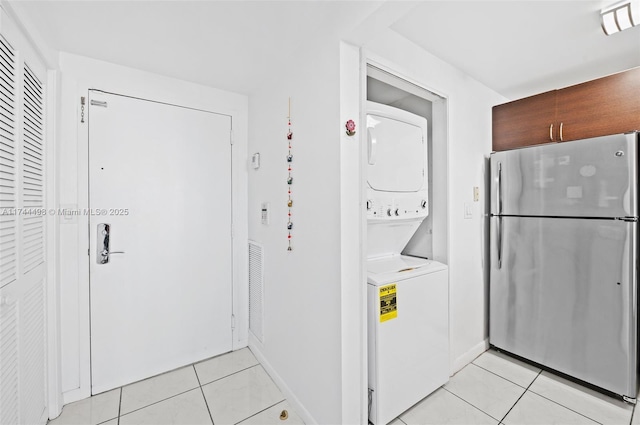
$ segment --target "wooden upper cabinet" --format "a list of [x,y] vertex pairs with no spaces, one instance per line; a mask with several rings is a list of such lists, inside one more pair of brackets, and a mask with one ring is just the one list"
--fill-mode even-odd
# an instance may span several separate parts
[[493,151],[499,151],[545,143],[575,140],[640,130],[640,68],[634,68],[630,70],[566,88],[548,92],[493,107]]
[[500,151],[538,144],[551,142],[557,129],[552,127],[556,116],[556,95],[555,90],[493,107],[493,151]]
[[630,70],[563,89],[557,91],[557,107],[556,120],[562,127],[561,141],[568,141],[627,132],[640,129],[640,68],[635,68]]

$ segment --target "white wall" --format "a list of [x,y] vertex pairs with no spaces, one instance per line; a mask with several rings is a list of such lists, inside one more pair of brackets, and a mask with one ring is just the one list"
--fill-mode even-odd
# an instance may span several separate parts
[[[505,98],[407,40],[391,30],[384,30],[364,45],[367,58],[385,66],[399,75],[447,98],[448,104],[448,228],[449,246],[448,258],[450,282],[450,351],[452,372],[458,370],[487,348],[487,298],[488,294],[486,240],[486,224],[485,205],[488,195],[485,191],[486,173],[486,159],[491,151],[491,106],[505,102]],[[463,219],[464,203],[472,203],[474,210],[473,219]],[[480,188],[480,202],[473,203],[473,186]],[[434,229],[434,236],[440,229]]]
[[[87,123],[80,123],[80,96],[87,96],[87,91],[91,88],[231,115],[234,134],[233,159],[234,259],[234,312],[237,324],[233,344],[235,349],[247,345],[248,295],[246,242],[247,238],[246,193],[247,174],[246,157],[248,100],[246,96],[161,76],[62,52],[59,59],[61,73],[58,153],[59,201],[60,207],[73,208],[88,208]],[[70,221],[61,221],[58,242],[61,315],[62,387],[65,404],[90,395],[89,343],[88,242],[87,216]]]
[[[294,58],[282,76],[265,84],[262,89],[249,98],[249,154],[260,152],[262,168],[249,171],[249,238],[264,246],[264,341],[250,340],[250,345],[307,423],[341,424],[341,236],[340,185],[339,45],[336,39],[319,42]],[[287,144],[286,135],[289,96],[291,100],[291,114],[293,137],[293,227],[292,251],[287,251]],[[271,207],[270,225],[262,225],[260,219],[261,202],[269,202]]]
[[[358,271],[341,264],[341,259],[351,258],[340,250],[351,248],[343,236],[346,231],[355,237],[362,230],[344,227],[361,211],[360,199],[348,200],[344,196],[351,184],[362,184],[357,175],[346,171],[361,151],[345,148],[347,141],[357,146],[359,139],[343,140],[343,122],[349,113],[357,116],[348,84],[358,84],[343,72],[355,72],[350,46],[342,44],[343,58],[339,57],[338,43],[328,39],[310,47],[290,64],[290,69],[250,98],[249,155],[260,152],[261,169],[249,171],[249,238],[264,246],[264,342],[250,337],[250,345],[308,423],[345,423],[346,400],[356,400],[358,396],[344,394],[357,377],[347,376],[343,345],[345,336],[356,328],[361,312],[357,303],[346,304],[346,298],[358,292],[351,285],[364,285],[364,281],[356,277]],[[443,227],[438,234],[449,237],[447,257],[450,268],[450,320],[452,372],[462,367],[487,347],[486,310],[487,285],[485,267],[485,161],[491,149],[491,107],[506,99],[389,30],[384,30],[364,45],[366,56],[374,62],[447,98],[448,110],[437,115],[448,117],[448,129],[442,132],[448,139],[448,158],[448,218],[434,223]],[[291,99],[294,140],[293,186],[294,212],[293,251],[287,252],[286,118],[289,95]],[[464,202],[473,202],[473,186],[480,187],[480,202],[474,204],[473,219],[463,219]],[[271,220],[268,226],[260,224],[261,202],[270,202]]]

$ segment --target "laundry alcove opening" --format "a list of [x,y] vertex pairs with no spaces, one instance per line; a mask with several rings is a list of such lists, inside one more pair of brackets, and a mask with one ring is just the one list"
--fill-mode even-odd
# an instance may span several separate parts
[[[446,244],[447,236],[446,99],[423,87],[370,64],[367,68],[366,91],[366,166],[367,230],[366,235],[368,388],[370,396],[368,417],[371,424],[387,424],[446,383],[449,377],[449,306],[448,264]],[[388,364],[396,364],[391,373]]]
[[429,214],[417,230],[401,254],[431,259],[448,264],[447,243],[447,99],[415,83],[411,82],[377,66],[368,63],[367,67],[366,100],[386,105],[404,110],[427,119],[428,124],[427,143],[428,196]]

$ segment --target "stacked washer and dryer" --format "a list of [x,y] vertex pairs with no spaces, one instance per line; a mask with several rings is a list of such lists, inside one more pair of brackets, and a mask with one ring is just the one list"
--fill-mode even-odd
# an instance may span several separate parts
[[429,214],[428,180],[427,119],[406,111],[373,102],[367,102],[368,161],[367,170],[367,207],[368,335],[369,421],[376,425],[388,423],[449,380],[448,300],[448,271],[446,265],[430,259],[402,255],[403,250],[422,222]]

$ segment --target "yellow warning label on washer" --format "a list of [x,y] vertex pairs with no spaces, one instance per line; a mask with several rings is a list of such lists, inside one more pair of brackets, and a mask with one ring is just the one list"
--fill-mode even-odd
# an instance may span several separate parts
[[397,303],[396,284],[391,284],[379,288],[380,312],[380,322],[384,322],[388,320],[393,319],[397,317]]

